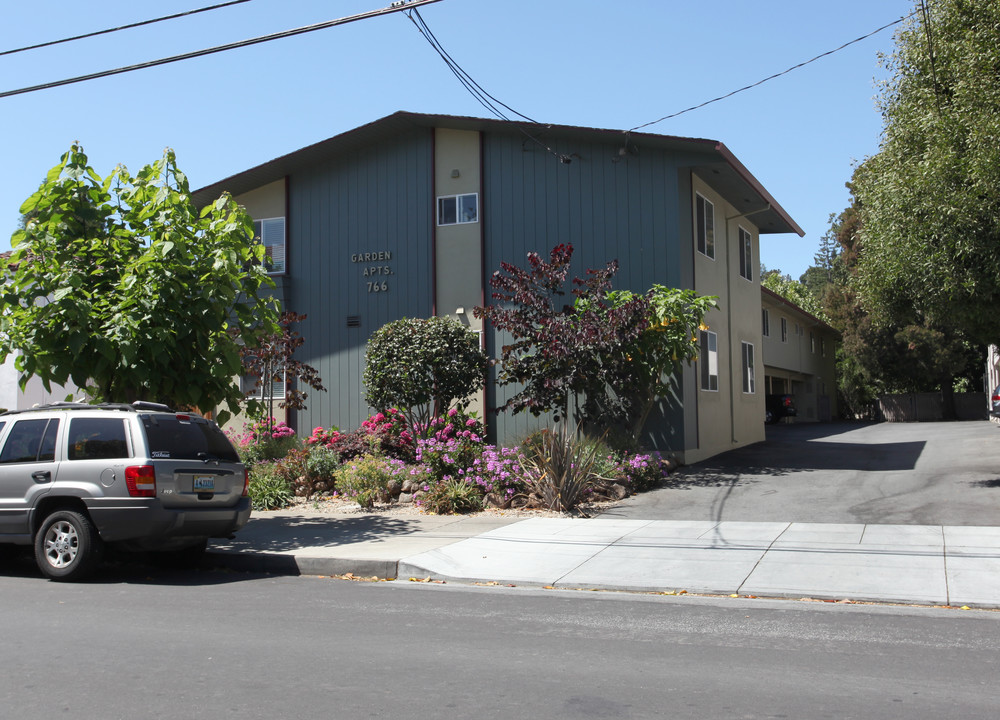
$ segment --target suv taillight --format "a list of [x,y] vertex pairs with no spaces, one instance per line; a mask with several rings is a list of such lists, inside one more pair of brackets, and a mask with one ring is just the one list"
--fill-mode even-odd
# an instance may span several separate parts
[[155,470],[153,466],[146,465],[125,467],[125,477],[129,495],[133,497],[155,497],[156,493]]
[[790,396],[786,396],[783,400],[783,403],[784,407],[791,407],[792,403],[792,400]]
[[242,494],[243,498],[249,496],[249,470],[245,467],[244,474],[245,476],[243,489]]

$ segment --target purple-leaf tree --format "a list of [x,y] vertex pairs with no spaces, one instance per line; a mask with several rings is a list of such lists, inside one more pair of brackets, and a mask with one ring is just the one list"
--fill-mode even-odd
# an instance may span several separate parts
[[589,407],[593,400],[607,395],[609,374],[615,364],[608,359],[617,358],[645,330],[648,302],[644,295],[614,306],[608,300],[612,280],[618,269],[617,261],[610,261],[604,269],[587,270],[585,278],[574,278],[569,298],[564,290],[573,252],[573,245],[561,244],[553,248],[547,261],[536,253],[528,253],[528,269],[504,262],[490,279],[494,304],[474,309],[474,315],[509,335],[509,341],[501,347],[499,385],[517,384],[522,387],[497,410],[527,411],[536,416],[552,411],[556,422],[567,417],[571,398],[577,422],[588,420],[581,412],[581,397],[587,397]]

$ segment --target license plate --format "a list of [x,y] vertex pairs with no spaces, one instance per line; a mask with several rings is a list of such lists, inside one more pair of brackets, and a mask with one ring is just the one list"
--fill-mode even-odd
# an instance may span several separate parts
[[193,490],[196,492],[214,491],[214,483],[215,477],[210,475],[208,476],[194,476],[193,483]]

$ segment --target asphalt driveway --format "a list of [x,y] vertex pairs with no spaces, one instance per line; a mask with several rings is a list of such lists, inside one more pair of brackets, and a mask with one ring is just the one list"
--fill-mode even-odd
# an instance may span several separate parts
[[986,421],[937,423],[821,424],[776,425],[768,427],[766,441],[677,470],[665,487],[628,499],[600,517],[657,520],[686,520],[1000,526],[1000,428]]

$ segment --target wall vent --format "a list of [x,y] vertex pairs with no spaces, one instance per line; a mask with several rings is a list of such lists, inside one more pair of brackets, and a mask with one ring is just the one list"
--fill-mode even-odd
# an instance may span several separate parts
[[361,324],[361,316],[347,316],[346,323],[348,328],[360,328]]

